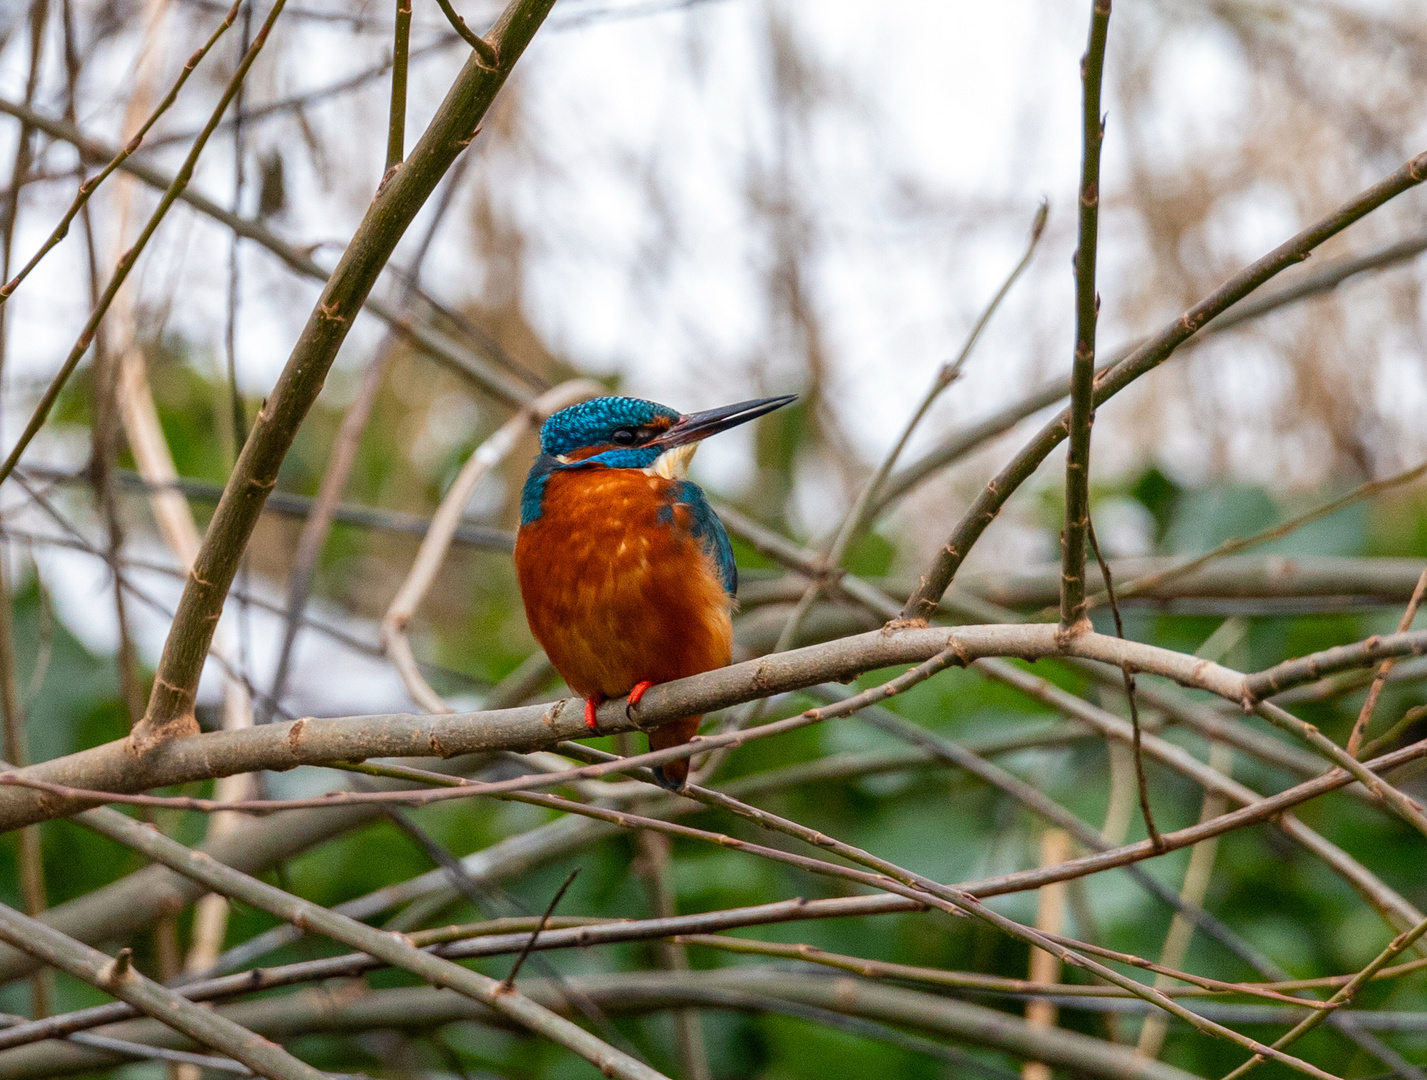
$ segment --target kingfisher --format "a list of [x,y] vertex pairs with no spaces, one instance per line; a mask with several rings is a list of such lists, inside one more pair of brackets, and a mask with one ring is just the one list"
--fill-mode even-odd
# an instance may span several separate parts
[[[747,401],[688,415],[652,401],[615,396],[592,399],[555,412],[541,425],[540,450],[524,484],[514,560],[530,630],[570,689],[585,699],[585,725],[597,732],[596,709],[602,701],[626,696],[631,710],[651,686],[725,666],[731,658],[737,572],[729,536],[699,487],[686,478],[690,461],[702,439],[765,415],[797,399],[789,395]],[[648,732],[652,750],[685,744],[697,734],[701,714],[672,721]],[[660,784],[670,790],[682,790],[689,772],[687,758],[654,768]]]

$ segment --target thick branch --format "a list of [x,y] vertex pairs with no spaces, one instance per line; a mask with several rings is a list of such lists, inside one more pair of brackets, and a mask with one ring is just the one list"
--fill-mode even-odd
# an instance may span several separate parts
[[[1332,649],[1247,677],[1222,666],[1161,648],[1089,632],[1063,643],[1054,624],[1026,624],[876,631],[746,662],[651,688],[632,719],[621,700],[604,703],[597,715],[601,734],[647,728],[679,718],[825,682],[844,682],[870,670],[924,661],[948,649],[964,664],[982,657],[1048,658],[1071,657],[1124,666],[1209,691],[1237,704],[1259,696],[1254,688],[1265,684],[1281,689],[1343,668],[1368,666],[1390,656],[1417,655],[1427,649],[1427,630],[1393,635]],[[430,716],[395,714],[342,718],[309,718],[239,731],[217,731],[168,742],[137,760],[120,741],[29,767],[23,776],[69,787],[125,793],[244,772],[385,757],[449,756],[498,749],[527,751],[589,736],[579,700],[568,699],[548,704],[484,712]],[[87,804],[9,785],[0,790],[0,831],[72,813]],[[704,738],[687,745],[683,754],[701,752],[717,740]],[[726,736],[748,740],[762,728]],[[592,766],[580,771],[600,775],[609,768]],[[681,750],[658,751],[670,759]],[[538,782],[555,783],[554,773]]]
[[158,667],[148,710],[129,738],[131,752],[139,757],[170,738],[195,733],[194,697],[210,641],[238,563],[285,456],[359,310],[400,237],[458,154],[469,144],[482,117],[552,5],[554,0],[515,0],[493,31],[502,60],[498,70],[486,69],[473,54],[407,161],[390,171],[328,282],[274,389],[262,407],[209,526],[206,538],[185,588]]
[[245,1064],[259,1075],[279,1080],[324,1080],[323,1073],[297,1059],[276,1044],[142,976],[133,967],[126,949],[114,959],[10,908],[0,905],[0,937],[79,979],[122,1000],[191,1037],[201,1045],[213,1048]]

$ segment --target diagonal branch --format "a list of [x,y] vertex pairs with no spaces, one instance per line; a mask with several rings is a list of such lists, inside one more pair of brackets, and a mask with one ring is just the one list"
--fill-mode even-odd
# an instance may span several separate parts
[[84,815],[87,825],[217,892],[358,949],[439,986],[443,986],[485,1004],[512,1021],[563,1046],[594,1064],[605,1075],[634,1080],[667,1080],[660,1073],[607,1044],[498,981],[421,950],[399,936],[376,929],[299,898],[206,857],[117,812],[101,809]]
[[91,313],[74,345],[41,398],[23,432],[0,468],[0,481],[10,475],[28,446],[45,422],[66,382],[88,350],[106,313],[150,240],[191,179],[199,158],[214,130],[264,46],[275,22],[284,7],[285,0],[275,0],[272,9],[228,83],[208,122],[194,143],[182,166],[132,246],[121,257],[98,303]]
[[471,57],[408,159],[388,174],[327,284],[275,386],[260,411],[208,529],[203,546],[182,595],[159,665],[146,715],[130,736],[131,753],[141,756],[173,737],[195,733],[194,698],[209,642],[241,556],[296,433],[319,392],[352,323],[400,237],[459,153],[469,144],[482,117],[552,5],[554,0],[513,0],[493,30],[503,62],[495,72]]
[[[1379,697],[1396,660],[1386,660],[1379,666],[1346,745],[1347,753],[1356,758],[1361,758],[1362,741],[1370,722]],[[1398,633],[1409,629],[1414,620],[1427,588],[1427,567],[1420,576],[1398,626]]]
[[[1243,302],[1205,326],[1189,344],[1232,330],[1287,306],[1332,292],[1341,284],[1359,275],[1397,265],[1427,252],[1427,233],[1420,233],[1357,255],[1334,260],[1289,284]],[[971,427],[952,433],[916,461],[904,467],[889,480],[871,508],[874,515],[884,512],[890,504],[942,469],[962,459],[975,448],[1004,433],[1032,415],[1065,399],[1070,393],[1069,379],[1042,387]],[[1137,349],[1139,342],[1117,348],[1098,370],[1096,375],[1106,373]]]
[[115,170],[120,168],[140,147],[149,130],[174,102],[189,77],[222,35],[231,27],[237,15],[242,0],[235,0],[224,18],[204,44],[189,57],[168,92],[125,145],[94,175],[81,183],[72,202],[50,235],[26,264],[14,277],[0,286],[0,304],[5,303],[23,281],[54,246],[64,239],[74,219],[84,209],[93,193]]
[[[1385,203],[1427,179],[1427,153],[1411,159],[1398,170],[1239,272],[1222,286],[1136,348],[1129,356],[1098,378],[1092,402],[1096,407],[1160,364],[1216,317],[1220,316],[1286,268],[1306,259],[1312,250]],[[1070,417],[1068,408],[1054,418],[987,484],[955,528],[902,610],[907,619],[928,619],[973,546],[1009,498],[1069,433]]]
[[[386,323],[392,330],[427,355],[500,398],[515,404],[525,404],[534,396],[529,387],[492,362],[429,327],[415,323],[388,301],[368,295],[363,300],[363,308]],[[311,258],[311,254],[283,240],[261,221],[243,217],[190,188],[183,189],[178,198],[199,213],[268,251],[295,273],[326,283],[331,274]],[[119,151],[85,135],[74,124],[48,116],[21,104],[0,97],[0,112],[17,118],[54,139],[74,145],[83,159],[101,162],[111,160]],[[128,158],[119,167],[151,187],[162,191],[168,188],[174,179],[145,161]]]
[[127,1003],[196,1040],[242,1062],[258,1074],[277,1080],[325,1080],[324,1074],[287,1053],[281,1047],[139,974],[128,960],[127,948],[114,959],[6,906],[0,904],[0,937],[10,944]]

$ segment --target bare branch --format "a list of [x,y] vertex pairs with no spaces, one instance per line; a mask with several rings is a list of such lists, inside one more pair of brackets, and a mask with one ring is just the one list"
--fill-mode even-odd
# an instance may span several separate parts
[[[1092,403],[1097,406],[1164,361],[1205,326],[1289,266],[1305,260],[1313,249],[1393,198],[1427,180],[1427,153],[1408,162],[1401,168],[1243,270],[1136,349],[1097,380]],[[926,619],[946,590],[973,545],[1012,494],[1069,433],[1069,409],[1051,420],[982,491],[955,529],[903,609],[903,618]]]
[[[1347,753],[1356,758],[1361,758],[1362,740],[1371,720],[1379,696],[1395,663],[1390,659],[1380,664],[1346,745]],[[1423,569],[1399,624],[1398,633],[1408,630],[1413,622],[1427,586],[1427,569]]]
[[64,385],[88,349],[106,312],[156,230],[191,179],[199,157],[217,125],[267,40],[272,27],[281,13],[285,0],[276,0],[248,51],[241,60],[203,130],[193,144],[180,169],[132,246],[121,257],[98,304],[91,313],[75,344],[41,398],[23,432],[0,468],[0,482],[9,475],[47,418]]
[[[1242,703],[1333,671],[1375,663],[1388,657],[1427,653],[1427,631],[1413,631],[1331,649],[1248,676],[1171,650],[1088,632],[1066,643],[1053,625],[1035,624],[883,630],[763,658],[653,687],[642,701],[636,725],[619,701],[606,702],[597,713],[600,734],[628,731],[827,681],[844,681],[866,671],[945,655],[949,663],[965,664],[982,657],[1071,657],[1136,668]],[[136,759],[123,741],[107,744],[12,773],[0,792],[0,829],[66,815],[81,806],[14,786],[16,777],[94,791],[126,793],[234,773],[381,757],[452,756],[498,749],[529,750],[588,736],[580,703],[568,699],[552,704],[478,713],[431,716],[389,715],[358,718],[308,718],[240,731],[205,733],[166,744],[162,750]],[[628,759],[631,766],[651,765],[774,734],[843,714],[841,704],[746,731],[698,738],[689,743]],[[472,785],[472,795],[591,778],[624,768],[615,763],[497,784]],[[362,793],[340,793],[320,802],[366,801]],[[446,796],[440,792],[402,797],[416,802]]]
[[1080,64],[1083,88],[1082,165],[1078,199],[1078,245],[1073,259],[1076,288],[1076,323],[1071,384],[1069,432],[1070,444],[1066,462],[1065,511],[1062,541],[1061,629],[1068,634],[1083,632],[1089,625],[1085,613],[1086,532],[1089,524],[1089,472],[1094,403],[1095,338],[1100,298],[1096,289],[1100,186],[1100,156],[1104,135],[1104,120],[1101,114],[1101,90],[1111,5],[1110,0],[1093,0],[1088,45]]
[[667,1080],[662,1075],[497,981],[426,952],[399,938],[298,898],[203,856],[117,812],[100,809],[86,814],[86,823],[110,838],[142,852],[210,889],[357,948],[438,985],[445,986],[493,1008],[496,1012],[584,1057],[606,1074],[633,1080]]
[[478,123],[551,6],[552,0],[514,0],[493,31],[500,43],[501,69],[491,72],[472,59],[463,70],[408,160],[387,177],[322,294],[278,381],[261,410],[208,529],[203,546],[183,594],[159,664],[146,716],[130,737],[131,752],[141,756],[171,738],[194,732],[193,701],[209,640],[241,556],[283,460],[365,298],[402,233],[473,134]]
[[0,936],[11,944],[91,985],[126,1002],[203,1044],[212,1047],[246,1065],[258,1074],[278,1080],[326,1080],[323,1073],[303,1063],[272,1042],[140,975],[127,961],[127,949],[114,959],[63,935],[45,924],[0,904]]

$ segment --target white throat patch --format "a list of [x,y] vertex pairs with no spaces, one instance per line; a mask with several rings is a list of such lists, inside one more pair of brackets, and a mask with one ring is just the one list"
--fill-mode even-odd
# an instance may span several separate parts
[[679,445],[663,452],[654,463],[643,470],[647,475],[656,476],[675,481],[684,480],[687,476],[689,465],[698,447],[698,442]]

